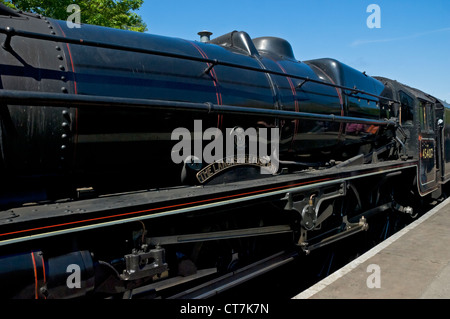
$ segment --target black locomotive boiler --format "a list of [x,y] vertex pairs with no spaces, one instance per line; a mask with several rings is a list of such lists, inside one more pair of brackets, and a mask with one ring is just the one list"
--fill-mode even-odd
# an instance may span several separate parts
[[[370,120],[379,121],[385,118],[378,99],[364,94],[352,96],[340,90],[338,86],[353,87],[378,96],[384,90],[381,83],[337,61],[327,60],[303,63],[296,60],[289,43],[283,39],[269,37],[252,39],[244,32],[232,32],[206,43],[83,25],[79,28],[68,28],[66,22],[38,17],[34,15],[13,13],[2,9],[3,38],[1,84],[2,90],[85,96],[186,102],[229,106],[353,117],[371,126]],[[203,128],[216,127],[220,129],[239,127],[278,127],[280,131],[280,160],[306,162],[347,159],[358,153],[360,147],[367,146],[367,153],[376,144],[384,143],[388,138],[383,127],[360,135],[348,123],[315,120],[279,119],[262,115],[244,116],[240,114],[204,113],[188,111],[169,105],[155,109],[130,109],[113,105],[102,108],[80,106],[75,101],[57,106],[8,105],[3,108],[1,122],[2,175],[9,179],[9,191],[14,183],[18,192],[29,186],[29,194],[42,194],[42,198],[60,196],[62,191],[82,187],[92,187],[101,192],[101,188],[152,187],[179,184],[182,167],[173,165],[170,155],[176,142],[171,139],[171,132],[179,126],[193,131],[194,119],[201,119]],[[32,32],[47,35],[47,39],[17,36],[19,32]],[[79,39],[79,44],[50,41],[51,37]],[[292,78],[283,74],[294,74],[301,78]],[[146,50],[163,54],[148,54]],[[120,50],[109,47],[120,46]]]
[[[416,204],[429,197],[437,198],[450,177],[450,105],[430,95],[389,79],[369,76],[336,60],[328,58],[306,61],[297,60],[288,41],[273,37],[252,38],[245,32],[235,31],[213,39],[205,32],[201,42],[132,32],[82,24],[79,28],[70,28],[65,22],[0,6],[0,192],[2,210],[0,216],[1,278],[8,278],[5,295],[19,297],[74,297],[97,292],[115,295],[160,278],[177,264],[173,256],[189,256],[196,268],[230,259],[231,252],[240,251],[248,260],[259,254],[233,239],[277,235],[307,252],[367,228],[367,217],[390,211],[416,216]],[[179,151],[171,134],[178,128],[185,128],[202,150],[209,141],[193,129],[200,119],[203,130],[214,127],[226,137],[227,132],[252,128],[276,128],[279,137],[275,154],[278,167],[271,175],[263,175],[250,163],[230,164],[216,172],[206,161],[174,163],[171,153]],[[65,286],[65,265],[82,264],[83,290],[73,290]],[[229,240],[230,244],[211,247],[217,238]],[[187,160],[195,151],[194,146],[183,155]],[[16,272],[11,264],[22,264],[21,272]],[[47,279],[38,277],[39,272],[47,273]],[[106,274],[113,269],[114,278]],[[176,235],[185,236],[182,243]],[[82,199],[86,191],[90,198]]]

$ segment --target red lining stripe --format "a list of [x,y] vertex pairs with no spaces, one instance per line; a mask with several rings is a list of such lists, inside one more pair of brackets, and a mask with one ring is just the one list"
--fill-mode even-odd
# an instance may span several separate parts
[[[213,67],[210,71],[211,76],[213,79],[213,83],[215,87],[216,91],[216,96],[218,106],[223,104],[222,98],[222,95],[220,91],[218,83],[219,83],[217,75]],[[193,45],[202,56],[203,58],[208,59],[207,55],[197,44],[193,42],[188,42]],[[217,127],[222,130],[223,119],[223,115],[219,113],[218,118],[218,122]],[[209,67],[212,65],[209,63],[207,63],[207,66]]]
[[34,254],[34,252],[31,252],[31,256],[32,258],[34,271],[35,283],[35,299],[38,299],[38,283],[37,272],[35,259]]
[[[335,88],[336,90],[340,101],[341,109],[341,116],[344,116],[344,105],[342,96],[339,89],[336,86]],[[343,127],[344,123],[341,123],[340,125],[339,134],[338,138],[340,138],[342,134],[343,130]],[[334,85],[335,83],[329,75],[324,72],[323,73]]]
[[[43,281],[44,285],[46,283],[46,279],[45,264],[44,259],[42,253],[41,255],[42,268],[43,272]],[[44,299],[47,299],[46,295],[45,297],[44,295]]]
[[43,279],[44,283],[46,282],[46,278],[45,265],[43,256],[41,254],[41,260],[43,268]]
[[[298,112],[299,112],[299,106],[297,98],[296,90],[294,85],[290,77],[286,77],[287,81],[288,81],[293,95],[294,101],[295,111]],[[294,132],[294,134],[292,138],[291,145],[291,150],[292,150],[294,142],[295,136],[297,135],[299,126],[299,121],[297,118],[295,121]],[[287,73],[280,63],[275,60],[273,60],[279,67],[282,71],[282,72],[286,74]]]

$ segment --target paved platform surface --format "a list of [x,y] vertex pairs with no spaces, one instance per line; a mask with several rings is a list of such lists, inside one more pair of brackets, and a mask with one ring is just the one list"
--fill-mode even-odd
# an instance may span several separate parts
[[294,299],[414,299],[450,299],[450,198],[441,203],[426,214],[339,270],[293,298]]

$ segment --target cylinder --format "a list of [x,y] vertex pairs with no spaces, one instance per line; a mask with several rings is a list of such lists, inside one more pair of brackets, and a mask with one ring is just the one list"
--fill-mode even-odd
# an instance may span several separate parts
[[88,251],[79,251],[51,258],[45,260],[42,251],[33,251],[33,252],[1,257],[0,260],[0,281],[1,285],[0,298],[11,299],[33,299],[56,298],[58,299],[71,298],[82,296],[94,289],[94,268],[91,256]]

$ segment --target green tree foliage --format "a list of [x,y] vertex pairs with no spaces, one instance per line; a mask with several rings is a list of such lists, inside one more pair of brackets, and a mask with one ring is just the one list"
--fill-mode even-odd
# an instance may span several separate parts
[[22,10],[28,12],[38,13],[51,18],[62,20],[66,20],[72,12],[67,12],[67,7],[71,4],[75,4],[80,7],[80,11],[81,22],[84,23],[122,29],[142,32],[147,31],[147,26],[139,15],[134,12],[140,8],[144,0],[0,0],[0,3],[7,5],[9,7]]

